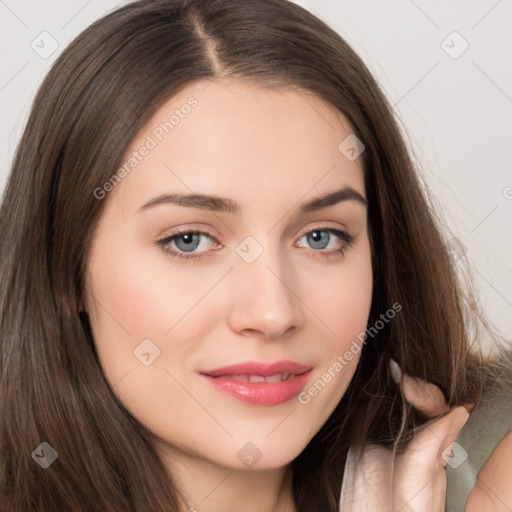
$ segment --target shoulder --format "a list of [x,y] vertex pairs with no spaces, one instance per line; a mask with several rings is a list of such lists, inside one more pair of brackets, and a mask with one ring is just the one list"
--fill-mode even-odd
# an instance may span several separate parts
[[494,512],[512,512],[512,466],[510,462],[512,454],[512,390],[502,390],[485,394],[474,409],[468,421],[459,434],[452,452],[452,457],[446,468],[447,483],[446,494],[446,512],[479,512],[490,509]]
[[469,496],[466,506],[466,512],[480,512],[483,510],[493,510],[493,512],[510,512],[512,508],[512,432],[509,432],[500,442],[482,468],[478,474],[477,480],[475,486]]

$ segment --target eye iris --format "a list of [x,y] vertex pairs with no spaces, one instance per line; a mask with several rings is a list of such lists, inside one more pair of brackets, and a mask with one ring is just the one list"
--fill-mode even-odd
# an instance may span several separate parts
[[[192,251],[196,249],[199,244],[200,240],[200,235],[193,233],[188,233],[176,237],[175,241],[176,245],[180,250],[187,251]],[[181,247],[179,241],[184,241],[185,245]]]
[[[313,231],[307,235],[308,243],[310,243],[312,248],[319,249],[323,249],[328,244],[329,240],[329,234],[325,231]],[[322,245],[325,241],[325,245],[323,247]]]

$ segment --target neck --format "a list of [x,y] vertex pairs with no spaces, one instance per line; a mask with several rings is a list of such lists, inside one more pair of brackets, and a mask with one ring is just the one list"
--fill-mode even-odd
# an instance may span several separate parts
[[296,512],[292,492],[292,475],[291,470],[288,466],[269,470],[239,470],[217,465],[205,459],[174,449],[170,450],[167,445],[164,458],[182,497],[182,512]]

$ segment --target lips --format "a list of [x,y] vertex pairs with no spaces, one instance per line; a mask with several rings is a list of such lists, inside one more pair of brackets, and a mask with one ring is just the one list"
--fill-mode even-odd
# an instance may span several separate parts
[[218,390],[245,402],[262,405],[276,405],[284,402],[299,394],[307,380],[313,367],[290,361],[280,361],[272,364],[267,364],[256,362],[250,362],[209,370],[201,371],[200,374],[205,378]]

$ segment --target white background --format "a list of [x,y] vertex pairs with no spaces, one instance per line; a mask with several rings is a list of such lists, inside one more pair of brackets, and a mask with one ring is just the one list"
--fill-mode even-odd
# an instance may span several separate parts
[[[346,39],[371,69],[395,108],[425,180],[431,188],[452,233],[467,251],[481,303],[491,322],[508,338],[512,338],[512,150],[512,68],[511,64],[512,34],[512,2],[505,0],[454,1],[370,0],[296,0],[302,5],[328,23]],[[69,42],[92,22],[123,2],[107,0],[28,1],[0,0],[0,110],[2,117],[0,140],[0,191],[4,188],[14,152],[36,91],[50,65]],[[40,43],[44,30],[58,42],[58,49],[47,58],[41,58],[30,45]],[[465,44],[470,46],[456,59],[447,54],[457,55]],[[50,38],[44,46],[49,49]]]

